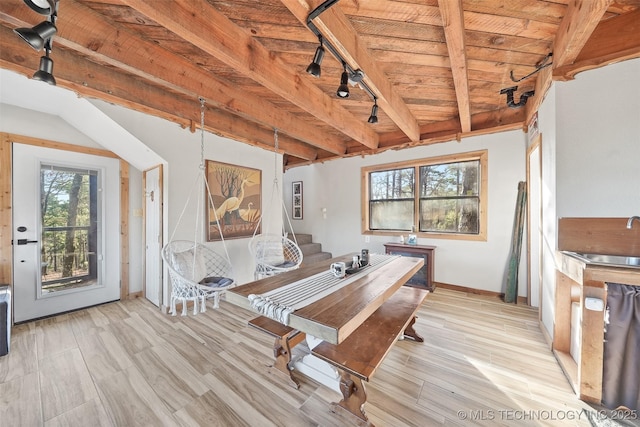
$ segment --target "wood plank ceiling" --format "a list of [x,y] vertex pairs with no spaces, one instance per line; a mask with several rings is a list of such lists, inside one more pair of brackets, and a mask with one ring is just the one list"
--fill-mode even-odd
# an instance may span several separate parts
[[[542,101],[552,79],[571,79],[577,72],[640,56],[640,0],[341,0],[333,3],[307,25],[309,14],[323,2],[311,0],[60,0],[51,56],[57,84],[90,98],[97,98],[172,120],[195,131],[200,122],[200,96],[206,100],[205,127],[212,132],[271,150],[274,146],[274,128],[278,128],[278,149],[285,154],[285,167],[418,145],[435,143],[523,127]],[[1,0],[0,5],[0,66],[30,76],[38,67],[40,55],[12,33],[16,27],[32,27],[44,19],[19,0]],[[361,85],[350,82],[348,99],[335,96],[343,68],[338,55],[350,69],[364,72]],[[313,28],[322,35],[326,50],[319,79],[305,72],[319,44]],[[378,100],[378,123],[368,123],[373,104],[372,94]],[[517,85],[511,108],[503,90]],[[522,93],[536,91],[522,107]]]

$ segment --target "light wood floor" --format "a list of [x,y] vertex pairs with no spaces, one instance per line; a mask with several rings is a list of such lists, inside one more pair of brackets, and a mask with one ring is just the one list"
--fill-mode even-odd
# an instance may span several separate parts
[[[13,329],[10,355],[0,357],[0,426],[273,426],[356,426],[350,415],[330,413],[329,403],[339,399],[338,393],[304,378],[299,391],[288,386],[285,380],[267,368],[272,358],[271,339],[246,325],[253,314],[222,301],[220,309],[189,317],[163,315],[144,299],[109,304],[17,326]],[[415,328],[425,339],[424,343],[401,341],[396,344],[367,388],[369,399],[364,407],[371,421],[378,426],[487,425],[552,425],[591,426],[584,412],[593,410],[575,397],[539,330],[536,312],[523,306],[507,305],[498,300],[440,288],[430,295],[419,312]]]

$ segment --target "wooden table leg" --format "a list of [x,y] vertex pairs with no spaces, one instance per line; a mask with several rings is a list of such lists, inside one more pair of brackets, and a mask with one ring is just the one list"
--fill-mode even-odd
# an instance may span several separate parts
[[292,359],[291,353],[291,349],[304,340],[306,336],[303,332],[296,331],[291,332],[291,333],[275,338],[274,346],[273,350],[275,359],[273,367],[284,373],[290,378],[290,382],[293,387],[297,389],[299,388],[299,382],[293,375],[289,365]]
[[361,420],[365,422],[367,426],[373,426],[369,421],[364,411],[363,406],[367,398],[364,384],[360,378],[353,376],[346,372],[341,371],[340,389],[343,395],[343,398],[340,402],[331,404],[333,410],[337,405],[354,415]]
[[407,326],[404,331],[404,336],[409,337],[416,341],[417,342],[424,342],[424,338],[417,334],[413,327],[417,318],[415,315],[411,320]]

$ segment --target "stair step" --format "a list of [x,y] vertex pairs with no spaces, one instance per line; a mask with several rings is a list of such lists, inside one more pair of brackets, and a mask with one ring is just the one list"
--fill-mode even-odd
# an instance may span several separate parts
[[306,266],[332,258],[332,254],[328,252],[318,252],[308,256],[304,256],[303,260],[302,265]]
[[306,243],[304,244],[300,244],[298,245],[300,248],[305,258],[306,257],[312,255],[319,252],[322,252],[322,245],[319,243]]
[[[298,234],[296,233],[295,235],[298,246],[306,244],[311,243],[312,243],[312,235],[310,234]],[[289,237],[292,238],[292,236]]]

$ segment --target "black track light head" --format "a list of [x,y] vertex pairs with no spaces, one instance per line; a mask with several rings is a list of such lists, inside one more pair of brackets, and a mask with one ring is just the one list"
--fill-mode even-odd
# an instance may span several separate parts
[[39,51],[44,47],[46,40],[53,36],[57,31],[56,25],[48,21],[44,21],[32,28],[17,28],[13,30],[17,34],[33,48],[37,51]]
[[56,2],[53,0],[24,0],[24,3],[36,12],[42,15],[49,16],[53,14],[56,10]]
[[52,73],[53,67],[53,60],[49,57],[47,51],[47,55],[40,58],[39,70],[33,75],[33,79],[36,80],[42,81],[54,86],[56,85],[56,81]]
[[374,104],[372,107],[371,114],[369,118],[368,119],[368,123],[374,124],[378,123],[377,110],[378,112],[377,100],[374,100]]
[[312,63],[307,67],[306,72],[316,77],[321,77],[321,63],[324,57],[325,53],[325,49],[321,44],[316,50]]
[[338,88],[337,92],[337,96],[341,98],[348,98],[349,96],[349,89],[348,85],[349,75],[346,68],[346,64],[343,64],[344,70],[341,76],[340,86]]

